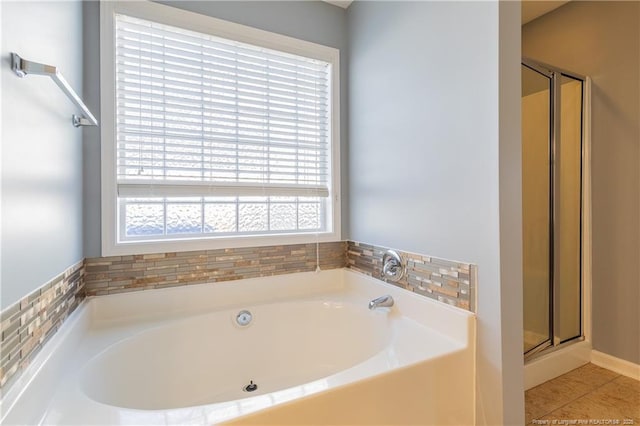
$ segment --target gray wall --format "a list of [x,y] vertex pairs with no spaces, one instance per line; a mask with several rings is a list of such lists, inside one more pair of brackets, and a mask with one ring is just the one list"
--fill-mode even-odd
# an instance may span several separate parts
[[592,213],[593,269],[592,297],[593,347],[597,350],[636,363],[640,362],[640,217],[640,2],[571,2],[523,27],[523,55],[578,73],[592,77]]
[[82,259],[82,132],[71,125],[71,114],[78,112],[52,80],[41,76],[17,77],[10,68],[9,53],[16,52],[27,59],[58,66],[71,85],[79,91],[82,87],[82,63],[81,48],[82,38],[81,3],[77,1],[51,2],[4,2],[0,6],[2,10],[1,80],[2,88],[2,153],[1,176],[2,219],[1,228],[1,309],[6,307],[42,285]]
[[[346,176],[347,136],[347,39],[346,14],[344,9],[319,1],[161,1],[160,3],[234,22],[341,49],[341,75],[346,77],[341,79],[341,148],[343,182],[342,186],[343,238],[348,228],[348,189]],[[85,257],[96,257],[101,255],[100,218],[100,151],[99,132],[87,131],[85,142],[85,152],[84,231]],[[99,4],[91,2],[85,5],[86,46],[85,55],[85,87],[87,91],[87,102],[95,108],[99,105],[99,32]]]
[[521,261],[520,159],[519,4],[480,2],[354,2],[347,12],[350,41],[349,120],[350,239],[478,264],[478,424],[523,424]]

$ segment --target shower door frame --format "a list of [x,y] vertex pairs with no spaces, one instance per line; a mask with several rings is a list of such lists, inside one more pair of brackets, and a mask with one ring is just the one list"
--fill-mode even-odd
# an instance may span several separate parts
[[[578,74],[525,57],[523,57],[520,64],[548,78],[550,82],[549,117],[549,229],[549,327],[547,339],[524,353],[524,360],[528,361],[576,342],[585,340],[588,327],[590,335],[590,315],[585,307],[585,302],[588,296],[585,272],[586,261],[590,262],[590,219],[587,223],[584,218],[588,213],[590,218],[590,208],[585,201],[591,202],[585,189],[590,189],[590,180],[585,176],[589,159],[588,154],[587,143],[589,134],[588,129],[589,111],[588,107],[589,79],[585,76]],[[580,296],[579,305],[579,335],[562,341],[556,340],[555,332],[556,314],[555,310],[559,287],[556,282],[555,239],[555,225],[557,217],[555,209],[555,196],[559,183],[556,179],[556,163],[558,142],[560,138],[561,122],[560,114],[561,90],[562,83],[560,80],[563,75],[582,82],[581,106],[580,145],[580,214],[579,227],[580,231],[579,252],[579,292]],[[584,257],[588,252],[589,258]]]

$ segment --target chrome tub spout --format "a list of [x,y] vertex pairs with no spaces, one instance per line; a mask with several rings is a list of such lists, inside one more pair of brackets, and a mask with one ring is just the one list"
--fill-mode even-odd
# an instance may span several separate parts
[[379,297],[370,301],[368,307],[369,305],[369,309],[374,309],[380,307],[390,307],[394,305],[394,299],[389,295],[386,295]]

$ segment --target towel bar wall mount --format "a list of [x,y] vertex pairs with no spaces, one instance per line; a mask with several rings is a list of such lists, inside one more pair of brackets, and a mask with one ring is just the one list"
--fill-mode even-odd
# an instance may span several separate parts
[[98,121],[69,84],[55,66],[48,65],[27,60],[15,53],[11,53],[11,57],[12,69],[20,78],[30,74],[49,76],[60,88],[67,96],[82,112],[83,116],[72,115],[72,123],[75,127],[88,126],[98,126]]

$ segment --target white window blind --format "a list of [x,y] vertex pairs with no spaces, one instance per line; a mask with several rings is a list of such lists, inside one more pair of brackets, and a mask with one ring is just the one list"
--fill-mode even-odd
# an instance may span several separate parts
[[325,62],[169,26],[123,15],[116,15],[115,51],[117,175],[118,197],[143,202],[145,198],[162,199],[165,204],[167,197],[295,197],[296,203],[304,196],[317,200],[330,195],[330,64]]

